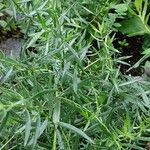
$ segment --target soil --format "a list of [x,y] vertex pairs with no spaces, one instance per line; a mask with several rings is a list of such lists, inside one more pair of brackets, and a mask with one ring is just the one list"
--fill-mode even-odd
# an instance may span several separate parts
[[[123,74],[129,75],[129,74],[133,76],[141,76],[143,73],[143,71],[141,67],[139,66],[138,68],[134,68],[131,70],[127,72],[127,70],[137,62],[142,56],[141,51],[142,53],[142,46],[144,41],[144,37],[142,36],[129,37],[119,32],[117,32],[115,36],[115,41],[114,39],[113,44],[115,48],[120,50],[120,54],[118,54],[118,57],[130,56],[132,57],[125,60],[124,61],[128,63],[129,65],[130,63],[130,66],[122,64],[121,63],[120,70]],[[126,43],[122,45],[121,43]]]
[[14,28],[16,29],[6,30],[2,29],[4,28],[0,28],[0,33],[1,37],[0,35],[0,41],[2,41],[9,38],[24,38],[24,34],[22,33],[20,28],[18,27]]
[[[2,28],[0,28],[0,50],[2,50],[5,55],[8,56],[13,56],[15,58],[19,58],[21,50],[22,47],[25,40],[24,37],[24,33],[22,33],[20,28],[18,27],[14,28],[16,29],[12,29],[8,31],[9,30],[5,30]],[[36,54],[37,53],[37,49],[34,47],[29,47],[26,51],[25,53],[28,55],[28,52],[31,52]]]
[[147,150],[150,150],[150,142],[148,142],[147,145]]

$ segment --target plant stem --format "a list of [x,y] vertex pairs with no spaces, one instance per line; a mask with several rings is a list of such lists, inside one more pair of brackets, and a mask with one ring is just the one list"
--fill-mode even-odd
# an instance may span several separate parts
[[56,135],[57,131],[56,133],[57,129],[57,127],[56,124],[54,128],[54,132],[53,145],[53,149],[51,150],[56,150],[56,146],[57,138],[57,133]]

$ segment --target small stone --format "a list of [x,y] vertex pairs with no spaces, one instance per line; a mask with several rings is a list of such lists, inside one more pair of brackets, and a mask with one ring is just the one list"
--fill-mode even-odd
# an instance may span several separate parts
[[24,41],[24,40],[20,38],[16,38],[12,37],[14,38],[9,38],[4,41],[1,41],[0,46],[0,50],[4,52],[3,53],[7,56],[10,56],[15,58],[19,58],[20,56],[21,49],[23,45]]

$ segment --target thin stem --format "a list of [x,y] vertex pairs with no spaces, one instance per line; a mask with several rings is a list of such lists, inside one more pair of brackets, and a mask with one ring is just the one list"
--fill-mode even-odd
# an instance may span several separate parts
[[57,138],[57,128],[55,124],[54,132],[53,145],[53,149],[51,150],[56,150],[56,146]]

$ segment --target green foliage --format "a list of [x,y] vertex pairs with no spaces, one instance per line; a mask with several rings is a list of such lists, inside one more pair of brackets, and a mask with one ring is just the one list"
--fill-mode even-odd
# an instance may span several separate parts
[[134,36],[139,35],[150,34],[150,26],[148,25],[149,15],[150,17],[150,12],[148,12],[148,0],[135,0],[133,5],[134,5],[134,6],[128,8],[130,14],[130,18],[126,20],[125,20],[121,23],[122,25],[119,29],[122,33],[127,34],[129,36]]
[[[127,11],[127,5],[114,0],[110,0],[102,1],[98,0],[94,1],[82,0],[75,1],[71,0],[64,1],[52,0],[43,1],[39,0],[25,1],[13,0],[11,3],[13,13],[13,17],[19,16],[18,23],[25,35],[25,43],[22,49],[21,58],[17,60],[4,56],[4,54],[0,54],[0,145],[1,149],[34,149],[45,150],[50,149],[54,150],[58,149],[67,150],[87,149],[92,150],[103,149],[114,150],[129,149],[133,148],[138,149],[145,149],[143,143],[148,141],[146,138],[150,131],[150,106],[149,98],[150,100],[149,82],[144,79],[121,75],[120,70],[115,66],[123,59],[114,57],[120,52],[112,45],[114,38],[112,32],[117,31],[117,27],[121,25],[117,23],[117,19],[123,19]],[[30,46],[36,49],[36,53],[29,51]],[[111,14],[111,10],[116,11]]]
[[16,21],[15,23],[16,17],[16,9],[13,4],[12,2],[4,1],[0,1],[0,31],[3,32],[10,31],[8,30],[15,29],[16,27]]

